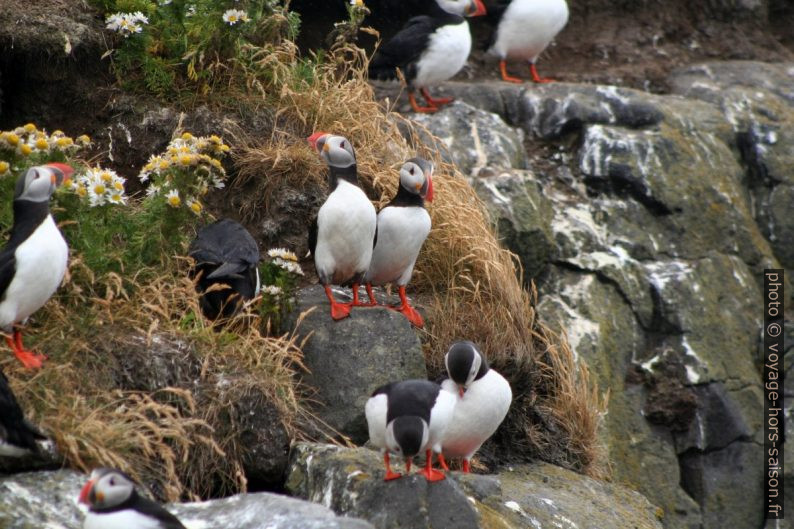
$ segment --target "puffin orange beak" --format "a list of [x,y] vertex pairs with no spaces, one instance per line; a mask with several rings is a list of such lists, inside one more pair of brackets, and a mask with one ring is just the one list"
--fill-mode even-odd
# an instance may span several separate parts
[[464,386],[460,385],[459,387],[458,385],[459,393],[459,394],[461,398],[464,396],[465,390]]
[[45,165],[47,167],[53,168],[60,172],[63,176],[62,182],[58,182],[53,174],[53,183],[58,185],[67,183],[71,178],[71,177],[74,172],[74,168],[66,164],[57,162],[53,162]]
[[411,466],[412,462],[412,458],[408,457],[410,458],[406,458],[405,462],[406,468],[406,473],[410,473]]
[[89,500],[88,498],[91,491],[94,485],[95,480],[89,480],[82,488],[78,499],[79,503],[89,504]]
[[481,0],[474,0],[476,8],[474,12],[469,15],[469,17],[473,17],[485,15],[487,13],[485,5],[483,4]]
[[432,174],[428,172],[427,178],[428,188],[427,186],[427,191],[424,197],[426,201],[431,202],[433,201],[434,193],[433,189]]
[[312,146],[316,151],[317,149],[317,143],[320,138],[326,135],[328,135],[328,133],[320,131],[313,133],[312,135],[307,138],[307,140]]

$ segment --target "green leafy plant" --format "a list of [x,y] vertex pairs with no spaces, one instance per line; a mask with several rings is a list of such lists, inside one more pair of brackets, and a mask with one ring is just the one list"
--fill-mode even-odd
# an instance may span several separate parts
[[270,326],[277,329],[283,315],[293,308],[295,290],[298,284],[299,277],[305,275],[298,262],[297,254],[282,248],[272,248],[267,253],[270,260],[260,265],[260,272],[262,301],[259,306],[259,313],[265,321],[270,320]]

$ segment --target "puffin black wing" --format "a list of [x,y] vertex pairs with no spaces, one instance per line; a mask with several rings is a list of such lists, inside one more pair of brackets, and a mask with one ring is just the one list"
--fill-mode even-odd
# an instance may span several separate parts
[[189,254],[200,264],[214,264],[218,266],[208,277],[208,279],[226,277],[239,277],[247,269],[258,264],[260,256],[258,246],[248,231],[240,224],[230,219],[222,219],[200,230],[190,249]]
[[6,291],[12,280],[15,274],[16,268],[15,247],[11,248],[7,247],[0,252],[0,301],[4,298]]
[[394,37],[379,48],[371,60],[369,67],[369,78],[374,79],[388,80],[397,78],[395,69],[399,67],[409,82],[415,75],[414,66],[427,46],[429,41],[430,37],[441,24],[438,18],[424,15],[411,18],[407,23]]
[[312,255],[316,254],[315,253],[317,243],[318,231],[318,220],[316,215],[312,220],[309,227],[308,238],[308,248]]
[[136,493],[136,498],[134,502],[130,507],[136,511],[146,516],[157,520],[161,529],[186,529],[179,519],[172,514],[159,504],[151,500]]
[[388,389],[389,405],[387,415],[387,423],[400,416],[417,416],[423,418],[429,425],[430,419],[430,413],[442,388],[437,384],[431,381],[415,379],[399,382]]
[[6,443],[22,449],[27,449],[33,452],[38,452],[37,439],[45,439],[45,437],[32,426],[26,420],[16,398],[11,390],[7,379],[1,369],[0,371],[0,440]]

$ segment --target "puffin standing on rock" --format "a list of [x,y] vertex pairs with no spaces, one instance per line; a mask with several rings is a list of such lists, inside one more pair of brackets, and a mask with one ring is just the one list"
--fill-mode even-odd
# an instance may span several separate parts
[[370,266],[365,277],[366,288],[371,305],[378,305],[371,286],[397,283],[401,303],[400,307],[393,307],[403,313],[415,327],[423,327],[422,317],[409,303],[406,296],[406,285],[410,281],[415,263],[421,248],[431,228],[431,220],[423,201],[433,202],[433,185],[432,181],[433,163],[418,157],[407,160],[400,170],[398,190],[393,200],[378,213],[377,230],[377,238]]
[[445,356],[445,365],[450,378],[443,381],[442,386],[445,392],[456,398],[456,402],[453,419],[445,432],[442,442],[442,453],[439,459],[442,467],[448,470],[444,457],[463,457],[463,472],[470,472],[470,460],[486,440],[491,437],[505,418],[512,400],[512,393],[509,383],[498,373],[489,367],[485,356],[471,341],[461,341],[453,344]]
[[[431,9],[431,14],[411,18],[403,28],[389,41],[380,47],[373,57],[369,66],[369,77],[375,79],[396,79],[396,67],[401,69],[409,86],[409,100],[414,111],[424,113],[436,112],[440,106],[452,102],[451,98],[432,98],[426,88],[448,80],[458,73],[464,66],[470,53],[472,41],[468,23],[464,17],[473,17],[486,14],[486,10],[481,0],[436,0]],[[414,91],[419,88],[428,106],[420,107],[416,101]]]
[[0,369],[0,456],[19,457],[38,452],[37,440],[47,439],[41,433],[26,420],[16,398],[12,392],[7,379]]
[[432,468],[432,451],[440,452],[440,442],[453,416],[455,404],[455,396],[443,390],[439,385],[429,381],[416,379],[387,384],[375,390],[365,407],[365,414],[368,426],[370,440],[374,446],[383,450],[386,469],[385,481],[402,477],[400,473],[393,472],[390,466],[390,452],[404,456],[406,464],[406,471],[410,473],[411,459],[422,451],[426,451],[426,465],[420,473],[424,475],[428,481],[439,481],[445,478],[443,473]]
[[[222,219],[201,229],[190,247],[189,254],[196,262],[191,272],[192,277],[198,277],[197,289],[201,293],[200,306],[203,313],[209,320],[214,320],[220,316],[229,317],[235,314],[244,300],[250,300],[256,296],[260,287],[260,280],[258,266],[260,254],[257,244],[249,232],[240,224],[230,219]],[[214,285],[224,285],[224,287],[210,289]]]
[[567,23],[569,12],[566,0],[510,0],[508,5],[502,11],[492,45],[488,53],[495,55],[500,59],[500,68],[502,79],[509,82],[522,83],[521,79],[508,75],[506,68],[506,60],[528,60],[533,83],[545,83],[553,81],[538,75],[535,63],[540,55]]
[[[309,236],[309,248],[314,258],[317,274],[331,305],[331,316],[335,321],[348,317],[352,306],[366,306],[359,301],[358,287],[370,265],[376,232],[377,220],[376,210],[364,192],[358,185],[356,159],[352,145],[346,138],[318,131],[307,139],[328,165],[328,178],[330,193],[310,227]],[[345,285],[352,283],[353,304],[338,303],[334,298],[330,284]]]
[[22,364],[28,368],[40,368],[45,357],[25,349],[22,342],[22,334],[17,325],[24,322],[52,296],[62,281],[67,267],[68,246],[49,211],[49,201],[56,188],[70,179],[74,168],[61,163],[52,163],[30,168],[25,174],[20,176],[16,184],[13,205],[14,220],[9,241],[0,253],[0,328],[7,333],[13,332],[13,338],[6,335],[6,341]]
[[83,529],[185,529],[184,525],[171,513],[155,502],[141,495],[136,491],[134,482],[129,476],[118,470],[107,468],[100,468],[93,471],[89,480],[82,489],[79,496],[79,502],[88,505],[89,511],[84,521]]

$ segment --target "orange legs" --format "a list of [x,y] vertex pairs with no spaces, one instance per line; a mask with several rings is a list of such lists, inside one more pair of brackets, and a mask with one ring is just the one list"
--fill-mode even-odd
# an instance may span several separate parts
[[419,106],[416,100],[413,92],[409,92],[409,101],[414,111],[420,113],[434,113],[438,111],[438,107],[433,105],[428,101],[429,106],[425,107]]
[[22,336],[21,331],[14,329],[13,334],[13,339],[10,337],[6,337],[7,343],[12,350],[17,359],[28,369],[34,369],[42,367],[43,360],[45,360],[46,356],[36,354],[33,352],[24,348],[22,341]]
[[426,465],[419,473],[425,476],[426,479],[431,482],[438,481],[445,479],[444,473],[432,468],[432,450],[428,449],[426,452]]
[[541,78],[538,74],[535,63],[530,63],[530,74],[531,72],[533,82],[538,83],[549,83],[554,81],[550,78]]
[[384,460],[386,468],[386,473],[384,481],[388,481],[393,480],[401,477],[402,474],[392,471],[390,464],[390,456],[388,451],[384,453]]
[[[325,291],[330,303],[331,307],[331,313],[332,319],[337,320],[341,320],[350,315],[351,305],[337,302],[334,298],[330,287],[326,285],[324,287]],[[356,298],[354,294],[354,302]]]
[[[502,78],[505,81],[515,83],[522,83],[523,81],[519,78],[511,76],[507,73],[507,66],[505,60],[500,60],[500,70]],[[530,72],[533,83],[549,83],[554,81],[550,78],[541,78],[538,73],[536,67],[535,63],[530,63]]]
[[402,313],[416,328],[423,328],[423,320],[421,316],[410,304],[406,297],[405,286],[399,286],[398,289],[401,302],[401,306],[393,307],[392,308]]
[[505,81],[513,83],[522,83],[523,81],[519,78],[511,76],[507,73],[506,62],[505,60],[500,60],[500,68],[502,79]]
[[428,104],[428,105],[437,107],[443,105],[451,103],[455,99],[450,97],[444,98],[434,98],[430,95],[428,90],[425,88],[421,88],[420,90],[423,97]]

